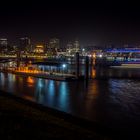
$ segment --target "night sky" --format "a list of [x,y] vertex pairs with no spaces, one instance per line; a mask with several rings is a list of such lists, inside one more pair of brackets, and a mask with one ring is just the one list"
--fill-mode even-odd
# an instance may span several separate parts
[[37,0],[36,2],[24,0],[18,2],[14,1],[10,2],[6,2],[1,3],[0,8],[0,38],[6,37],[12,42],[16,42],[19,37],[27,36],[31,37],[33,43],[40,42],[48,42],[49,38],[54,38],[52,37],[60,38],[63,44],[70,41],[77,39],[81,42],[81,45],[90,45],[88,44],[97,45],[102,45],[113,44],[118,45],[129,44],[140,45],[140,13],[139,4],[133,2],[133,3],[114,1],[113,2],[107,1],[92,2],[92,3],[87,0],[83,2],[79,1],[75,2],[71,0],[66,2],[60,1],[45,2],[41,0]]

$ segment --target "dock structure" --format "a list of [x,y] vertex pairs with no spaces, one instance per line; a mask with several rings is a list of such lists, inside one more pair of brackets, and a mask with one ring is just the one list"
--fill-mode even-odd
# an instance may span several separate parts
[[79,78],[79,66],[80,68],[79,61],[79,53],[77,51],[76,56],[76,77]]
[[88,80],[89,78],[89,58],[90,57],[86,56],[85,69],[85,79]]

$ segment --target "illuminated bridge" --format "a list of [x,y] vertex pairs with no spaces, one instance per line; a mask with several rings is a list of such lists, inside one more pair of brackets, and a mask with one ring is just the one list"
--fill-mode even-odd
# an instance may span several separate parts
[[114,59],[120,61],[118,60],[123,61],[140,61],[140,48],[121,48],[119,49],[106,49],[105,54],[106,58],[109,59]]
[[106,52],[109,53],[140,53],[140,48],[122,48],[118,49],[107,49]]

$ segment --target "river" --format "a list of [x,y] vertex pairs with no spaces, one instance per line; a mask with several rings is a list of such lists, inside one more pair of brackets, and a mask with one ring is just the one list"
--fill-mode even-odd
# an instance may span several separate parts
[[[4,73],[0,72],[0,89],[11,93],[12,94],[20,96],[26,99],[43,105],[52,108],[69,113],[73,115],[103,124],[108,125],[112,127],[116,126],[117,127],[124,128],[128,127],[132,128],[132,126],[140,125],[140,79],[133,79],[129,78],[125,79],[118,78],[96,79],[90,79],[87,83],[83,81],[71,81],[73,82],[56,81],[38,78],[29,77],[25,77],[17,75]],[[92,76],[95,77],[96,75],[104,75],[104,73],[110,75],[110,71],[101,71],[100,70],[100,74],[95,70],[92,71]],[[135,72],[128,72],[128,76],[132,76],[132,73],[139,75],[139,69]],[[117,74],[120,75],[118,71]],[[116,73],[111,71],[112,73]]]

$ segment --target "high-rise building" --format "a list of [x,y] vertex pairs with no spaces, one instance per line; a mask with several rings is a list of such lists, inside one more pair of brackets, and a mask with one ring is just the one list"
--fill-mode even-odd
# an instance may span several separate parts
[[59,39],[55,38],[51,39],[50,38],[49,47],[49,48],[54,49],[59,49],[60,47],[60,43]]
[[24,38],[20,38],[19,49],[20,51],[29,52],[31,49],[31,40],[27,37],[22,37]]
[[75,55],[75,53],[80,51],[80,45],[79,41],[75,40],[77,41],[71,42],[69,42],[66,46],[67,50],[66,48],[67,55],[73,55],[71,56]]
[[6,53],[5,52],[7,51],[8,41],[6,38],[1,38],[0,41],[0,52]]
[[79,52],[80,46],[79,40],[78,42],[77,39],[74,43],[74,47],[76,52]]
[[68,49],[72,49],[73,47],[73,43],[69,42],[66,47]]
[[48,43],[46,51],[48,55],[49,56],[53,56],[57,54],[57,53],[60,49],[60,43],[59,39],[55,38],[51,38],[53,39],[50,39],[49,43]]
[[3,46],[7,46],[8,44],[8,40],[5,38],[1,38],[0,41],[0,45]]

